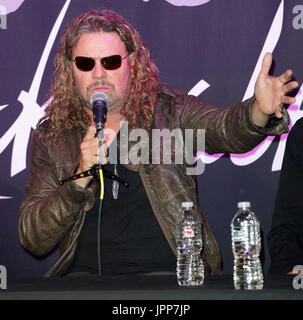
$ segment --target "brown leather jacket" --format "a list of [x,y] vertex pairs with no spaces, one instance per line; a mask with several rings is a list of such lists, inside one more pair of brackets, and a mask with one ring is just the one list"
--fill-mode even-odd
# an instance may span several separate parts
[[[83,225],[86,213],[94,204],[96,187],[95,183],[84,189],[71,181],[59,186],[58,181],[72,175],[79,162],[80,154],[80,146],[86,129],[77,127],[63,133],[63,143],[52,145],[47,144],[44,137],[44,133],[47,128],[47,121],[43,121],[32,134],[30,179],[26,187],[26,197],[20,206],[19,227],[19,234],[22,245],[36,255],[43,255],[59,244],[60,252],[60,258],[45,276],[57,276],[65,274],[73,259],[77,245],[77,241]],[[267,135],[277,135],[287,132],[289,119],[285,110],[283,119],[268,128],[261,128],[254,125],[251,116],[251,107],[253,98],[234,106],[224,108],[204,104],[197,98],[180,91],[173,91],[165,90],[159,94],[159,99],[154,112],[154,128],[171,130],[175,128],[200,128],[205,129],[205,135],[206,153],[243,153],[249,151],[255,146]],[[183,201],[192,201],[202,217],[204,246],[202,253],[206,274],[221,274],[221,258],[217,243],[203,214],[198,207],[195,182],[195,177],[185,173],[186,164],[151,164],[131,165],[126,165],[126,167],[139,173],[156,217],[172,250],[176,255],[175,238],[175,222]]]

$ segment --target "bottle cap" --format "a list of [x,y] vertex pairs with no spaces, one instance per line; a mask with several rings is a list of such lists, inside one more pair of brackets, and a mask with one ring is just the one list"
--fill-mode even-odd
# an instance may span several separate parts
[[237,208],[244,208],[242,209],[249,208],[251,207],[251,203],[248,201],[241,201],[243,202],[238,202],[237,206],[239,207]]
[[182,202],[182,208],[189,208],[193,207],[193,202]]

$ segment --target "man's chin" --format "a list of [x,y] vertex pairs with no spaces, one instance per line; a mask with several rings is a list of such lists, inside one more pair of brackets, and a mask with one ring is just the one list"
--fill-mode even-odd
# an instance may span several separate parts
[[[113,97],[109,94],[108,93],[109,102],[107,105],[107,111],[110,112],[121,110],[122,106],[125,102],[124,99]],[[89,101],[90,97],[89,95],[86,99],[81,98],[81,101],[82,103],[87,109],[92,110],[92,106]]]

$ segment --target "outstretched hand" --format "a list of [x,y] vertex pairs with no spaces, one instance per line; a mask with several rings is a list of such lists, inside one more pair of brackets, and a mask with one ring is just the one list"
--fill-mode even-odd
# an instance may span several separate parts
[[285,95],[289,92],[298,87],[298,82],[294,81],[290,81],[292,77],[292,70],[286,70],[284,73],[277,77],[273,77],[268,74],[272,63],[272,54],[267,53],[263,59],[261,70],[255,84],[255,95],[256,99],[255,104],[253,108],[253,118],[256,124],[263,126],[267,123],[269,115],[274,114],[277,118],[281,118],[283,116],[282,109],[284,104],[292,104],[295,102],[295,98]]

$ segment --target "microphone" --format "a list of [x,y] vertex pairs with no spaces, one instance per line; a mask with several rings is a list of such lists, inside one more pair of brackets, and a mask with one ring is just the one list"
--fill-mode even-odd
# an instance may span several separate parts
[[96,125],[97,136],[99,132],[99,131],[104,129],[104,125],[106,121],[107,111],[107,105],[109,101],[108,97],[104,92],[100,91],[96,91],[91,95],[90,100],[90,104],[92,105],[93,117],[93,118]]

